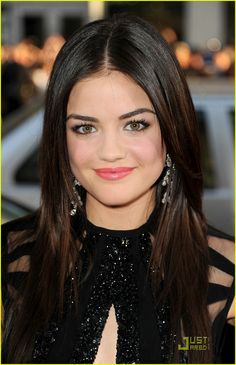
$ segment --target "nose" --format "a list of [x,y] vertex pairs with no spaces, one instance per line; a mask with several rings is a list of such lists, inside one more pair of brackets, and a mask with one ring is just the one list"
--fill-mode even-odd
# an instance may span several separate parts
[[126,149],[121,137],[118,133],[106,133],[104,135],[100,145],[98,153],[98,157],[102,160],[106,161],[111,162],[125,158],[126,154]]

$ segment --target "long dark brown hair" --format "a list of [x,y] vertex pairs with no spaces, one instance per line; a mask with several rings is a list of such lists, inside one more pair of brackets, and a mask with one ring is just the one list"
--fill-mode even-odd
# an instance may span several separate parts
[[[207,306],[208,272],[208,247],[205,220],[202,211],[202,191],[203,187],[197,124],[193,105],[184,75],[171,49],[157,31],[144,21],[136,17],[119,15],[107,20],[96,21],[86,25],[72,36],[61,49],[53,67],[47,91],[44,124],[41,148],[41,205],[38,213],[36,254],[32,255],[30,270],[17,318],[10,325],[10,361],[20,363],[30,360],[35,334],[42,326],[46,327],[55,310],[62,313],[65,281],[69,271],[75,271],[75,259],[78,252],[80,243],[74,240],[71,233],[70,201],[73,197],[72,178],[66,141],[66,111],[69,94],[75,83],[104,69],[117,70],[127,75],[137,83],[149,96],[156,113],[167,150],[176,166],[171,195],[170,204],[161,204],[162,186],[158,184],[156,190],[156,208],[158,212],[158,220],[154,229],[154,240],[150,264],[156,274],[152,276],[154,292],[164,277],[164,286],[160,297],[156,298],[157,304],[168,299],[171,310],[171,325],[178,337],[174,348],[175,355],[171,361],[178,362],[179,358],[177,344],[181,342],[181,336],[206,336],[210,339],[210,322]],[[189,363],[211,363],[212,359],[211,351],[189,351]]]

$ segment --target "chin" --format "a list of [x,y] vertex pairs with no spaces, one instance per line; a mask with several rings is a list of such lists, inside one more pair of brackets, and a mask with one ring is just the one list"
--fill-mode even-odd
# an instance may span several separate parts
[[96,197],[94,196],[95,199],[105,206],[110,207],[118,208],[119,207],[124,207],[129,205],[133,203],[139,199],[143,194],[138,195],[126,194],[119,193],[115,194],[110,194],[104,193],[104,195],[102,196],[98,196]]
[[109,199],[101,199],[99,200],[101,204],[105,205],[103,206],[111,207],[115,207],[113,208],[117,207],[126,206],[130,204],[131,202],[132,204],[132,200],[126,199],[122,199],[118,198],[114,199],[115,198],[111,199],[113,198]]

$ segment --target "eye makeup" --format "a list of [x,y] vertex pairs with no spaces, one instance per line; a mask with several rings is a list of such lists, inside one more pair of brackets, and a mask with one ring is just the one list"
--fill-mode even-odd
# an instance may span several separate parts
[[[134,132],[139,132],[143,131],[149,127],[151,125],[144,119],[137,120],[135,119],[131,121],[130,121],[125,124],[124,129],[125,131]],[[97,127],[90,123],[80,123],[82,124],[77,124],[71,127],[71,129],[74,133],[83,135],[95,133],[97,131]]]
[[90,134],[96,132],[96,128],[92,125],[88,123],[84,123],[82,124],[73,126],[72,128],[71,126],[71,129],[74,133],[79,134]]
[[[133,120],[128,122],[125,126],[125,130],[136,132],[143,131],[151,125],[144,119],[140,119],[142,120]],[[126,128],[129,127],[130,127],[130,129]]]

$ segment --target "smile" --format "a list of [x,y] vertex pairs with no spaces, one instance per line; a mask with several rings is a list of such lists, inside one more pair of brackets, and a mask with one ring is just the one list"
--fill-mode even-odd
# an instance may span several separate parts
[[131,173],[134,169],[133,167],[118,167],[116,168],[107,168],[95,169],[96,174],[102,178],[106,180],[118,180],[126,176]]

